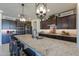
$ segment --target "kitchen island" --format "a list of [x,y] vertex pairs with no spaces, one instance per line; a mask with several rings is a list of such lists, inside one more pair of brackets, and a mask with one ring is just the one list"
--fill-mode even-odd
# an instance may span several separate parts
[[16,38],[18,38],[18,40],[22,42],[24,44],[25,48],[29,48],[28,47],[35,51],[38,55],[52,56],[64,56],[62,55],[66,56],[69,55],[70,56],[75,55],[79,55],[79,48],[77,48],[76,43],[66,41],[54,39],[45,37],[43,37],[40,39],[36,39],[32,38],[32,35],[28,35],[30,34],[26,35],[28,34],[24,35],[15,35]]

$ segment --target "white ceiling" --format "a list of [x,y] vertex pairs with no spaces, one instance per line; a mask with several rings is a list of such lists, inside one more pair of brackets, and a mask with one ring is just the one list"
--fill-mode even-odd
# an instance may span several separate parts
[[[47,8],[50,9],[50,12],[47,13],[48,16],[52,14],[58,13],[68,10],[73,9],[77,7],[77,4],[73,3],[47,3]],[[5,12],[2,14],[12,17],[16,17],[17,19],[19,12],[20,14],[21,8],[21,4],[19,3],[0,3],[0,10],[3,10]],[[35,4],[33,3],[25,3],[25,7],[23,8],[25,8],[24,12],[28,19],[29,18],[35,18],[36,17],[35,12]]]

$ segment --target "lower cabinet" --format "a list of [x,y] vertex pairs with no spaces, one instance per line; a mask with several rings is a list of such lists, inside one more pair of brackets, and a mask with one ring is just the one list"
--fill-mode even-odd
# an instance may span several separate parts
[[41,33],[38,35],[43,36],[51,38],[54,38],[59,40],[63,40],[73,42],[77,43],[76,42],[76,37],[72,37],[59,35],[55,35],[45,34],[41,34]]
[[5,44],[10,42],[10,36],[6,34],[2,34],[2,44]]

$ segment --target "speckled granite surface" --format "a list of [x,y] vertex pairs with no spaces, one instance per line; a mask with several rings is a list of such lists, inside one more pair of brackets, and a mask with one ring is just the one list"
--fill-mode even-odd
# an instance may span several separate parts
[[42,38],[44,39],[40,39],[36,40],[38,39],[33,39],[31,35],[16,35],[16,36],[18,39],[26,44],[27,44],[38,51],[47,56],[78,56],[79,54],[79,48],[76,47],[76,43],[65,41],[55,39],[44,37]]

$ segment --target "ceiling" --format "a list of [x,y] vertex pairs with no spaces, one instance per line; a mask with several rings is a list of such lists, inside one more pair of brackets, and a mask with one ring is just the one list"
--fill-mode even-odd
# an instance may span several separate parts
[[[47,13],[47,17],[48,16],[52,14],[58,13],[68,10],[73,9],[77,7],[77,4],[75,3],[47,3],[47,8],[51,10]],[[18,17],[18,13],[19,15],[21,11],[21,4],[19,3],[0,3],[0,10],[3,10],[4,13],[3,14],[8,16],[17,18]],[[28,18],[32,19],[36,18],[35,11],[35,4],[33,3],[25,3],[24,9],[24,13],[27,17]]]

